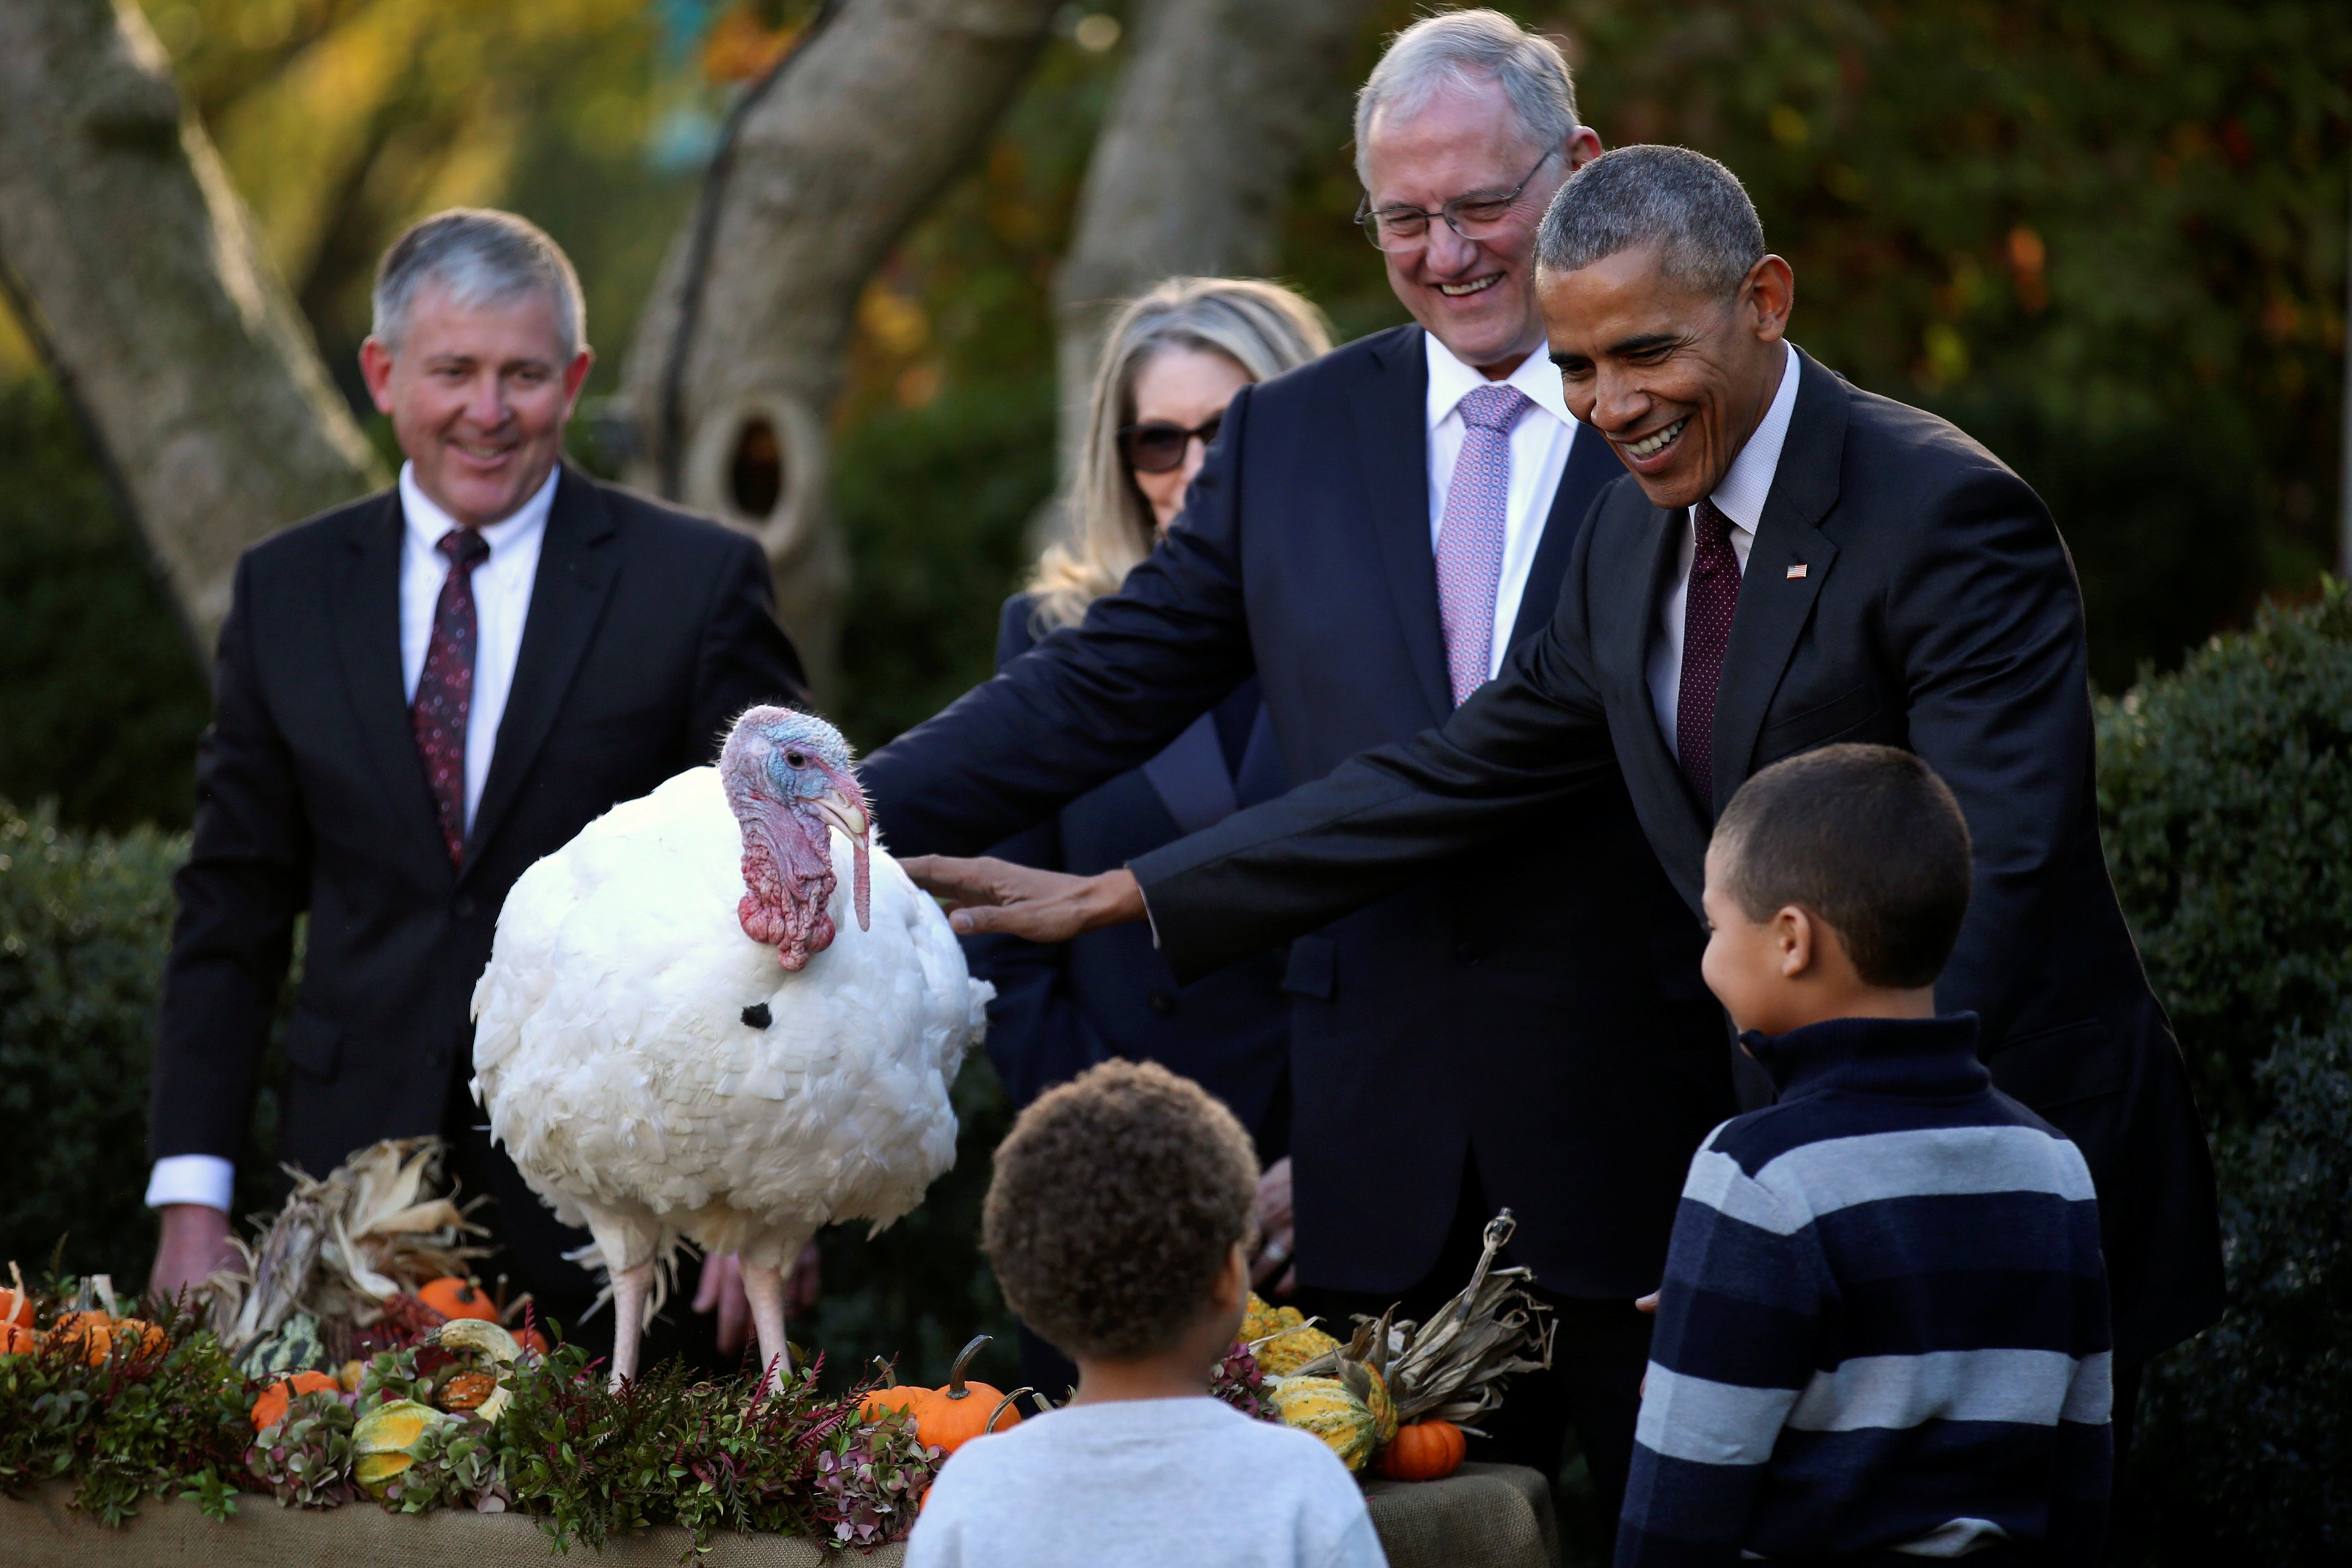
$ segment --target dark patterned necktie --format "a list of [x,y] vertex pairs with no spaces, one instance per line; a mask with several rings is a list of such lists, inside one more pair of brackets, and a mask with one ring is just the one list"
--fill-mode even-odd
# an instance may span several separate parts
[[1730,542],[1730,522],[1709,499],[1701,499],[1692,509],[1695,536],[1694,558],[1686,591],[1676,716],[1676,748],[1681,768],[1703,810],[1713,813],[1712,726],[1740,582],[1739,562]]
[[412,710],[414,734],[436,804],[442,834],[453,864],[461,862],[466,831],[466,745],[478,641],[477,612],[470,583],[472,570],[490,554],[490,547],[474,528],[457,528],[442,536],[436,547],[451,563],[436,602],[433,627]]

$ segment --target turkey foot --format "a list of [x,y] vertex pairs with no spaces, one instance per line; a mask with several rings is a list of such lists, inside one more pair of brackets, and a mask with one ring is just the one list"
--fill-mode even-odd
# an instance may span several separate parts
[[742,1283],[750,1303],[769,1387],[781,1388],[784,1375],[791,1371],[789,1345],[786,1341],[783,1300],[783,1271],[780,1268],[755,1266],[746,1260],[741,1267]]
[[615,1333],[610,1386],[615,1392],[635,1375],[645,1316],[645,1307],[650,1290],[655,1265],[651,1258],[639,1266],[615,1271],[612,1276]]

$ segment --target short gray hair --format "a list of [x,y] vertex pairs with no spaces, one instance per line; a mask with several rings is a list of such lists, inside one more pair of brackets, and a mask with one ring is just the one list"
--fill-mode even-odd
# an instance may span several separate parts
[[1538,230],[1534,254],[1538,267],[1561,272],[1576,270],[1628,249],[1654,245],[1666,277],[1695,291],[1728,296],[1767,252],[1761,223],[1741,183],[1723,163],[1693,150],[1669,145],[1629,145],[1605,152],[1583,166],[1556,194]]
[[489,209],[457,208],[421,220],[400,235],[381,259],[373,293],[373,336],[396,353],[406,327],[409,311],[418,292],[428,281],[446,289],[453,302],[466,308],[508,302],[532,292],[543,292],[555,306],[563,361],[570,362],[585,340],[584,304],[576,273],[562,248],[538,226],[515,214]]
[[1552,38],[1524,30],[1516,20],[1495,9],[1451,11],[1425,17],[1397,34],[1358,95],[1353,126],[1359,179],[1369,187],[1367,139],[1374,116],[1386,111],[1410,117],[1447,89],[1473,91],[1489,83],[1499,84],[1532,145],[1546,149],[1562,146],[1579,128],[1573,83],[1566,57]]

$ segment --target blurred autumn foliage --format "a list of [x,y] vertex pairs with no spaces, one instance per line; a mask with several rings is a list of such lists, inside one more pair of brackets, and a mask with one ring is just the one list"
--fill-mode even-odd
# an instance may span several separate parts
[[[1577,67],[1583,115],[1609,142],[1672,140],[1715,152],[1741,174],[1799,278],[1798,340],[1862,384],[1947,412],[2009,457],[2052,501],[2084,578],[2097,680],[2112,691],[2247,615],[2263,591],[2305,592],[2332,557],[2342,390],[2347,190],[2352,190],[2352,27],[2311,0],[1571,0],[1504,7],[1562,37]],[[735,94],[783,52],[815,8],[808,0],[142,0],[337,372],[352,394],[372,260],[403,223],[453,202],[505,204],[541,220],[573,254],[588,289],[592,338],[606,350],[591,393],[613,387],[617,355]],[[876,745],[985,672],[992,605],[1019,574],[1028,519],[1052,483],[1052,284],[1101,112],[1125,53],[1127,5],[1076,5],[977,168],[945,196],[868,286],[842,406],[836,500],[855,557],[843,713],[860,742]],[[1353,336],[1402,319],[1377,261],[1346,222],[1357,197],[1344,116],[1334,113],[1286,214],[1282,266]],[[69,779],[29,779],[0,757],[0,790],[59,793],[65,818],[120,821],[119,792],[80,802]],[[1414,9],[1408,0],[1368,0],[1356,75]],[[147,728],[148,765],[184,779],[188,739]],[[593,405],[574,446],[601,467],[618,457]],[[37,595],[37,534],[0,596]],[[0,682],[79,683],[76,666],[0,670]],[[92,524],[79,518],[57,548],[86,560]],[[0,343],[0,369],[35,374],[21,344]],[[116,524],[126,572],[137,548]]]

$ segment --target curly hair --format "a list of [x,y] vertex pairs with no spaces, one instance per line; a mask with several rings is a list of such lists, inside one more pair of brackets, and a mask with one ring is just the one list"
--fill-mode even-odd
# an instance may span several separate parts
[[1200,1317],[1232,1247],[1249,1236],[1259,1170],[1248,1135],[1228,1110],[1196,1084],[1155,1064],[1112,1061],[1050,1091],[1024,1111],[998,1150],[982,1216],[982,1243],[1011,1308],[1036,1333],[1071,1356],[1131,1361],[1170,1349]]

